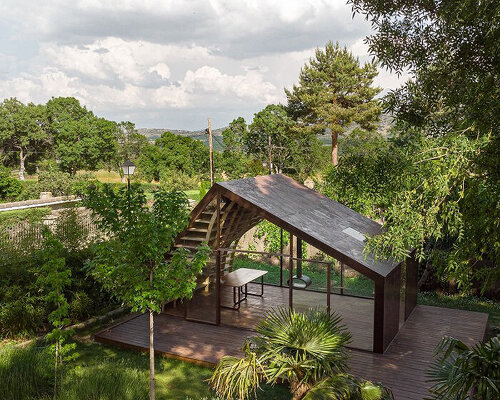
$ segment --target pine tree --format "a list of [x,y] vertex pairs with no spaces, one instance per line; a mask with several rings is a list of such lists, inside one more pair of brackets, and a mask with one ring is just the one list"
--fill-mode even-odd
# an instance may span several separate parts
[[379,101],[373,98],[382,90],[371,85],[378,72],[375,63],[366,63],[362,66],[357,58],[346,48],[341,48],[338,43],[328,42],[324,50],[318,48],[315,53],[315,57],[305,64],[300,73],[298,85],[294,85],[291,90],[284,89],[288,99],[288,107],[290,113],[297,123],[297,129],[318,134],[322,134],[329,131],[332,138],[332,148],[331,157],[333,165],[337,165],[338,151],[338,135],[343,133],[353,123],[359,124],[363,129],[372,130],[376,128],[375,124],[381,112]]

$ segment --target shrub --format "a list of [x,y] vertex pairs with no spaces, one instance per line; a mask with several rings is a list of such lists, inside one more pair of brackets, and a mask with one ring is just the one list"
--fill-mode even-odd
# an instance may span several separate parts
[[46,350],[42,348],[31,346],[27,348],[23,348],[8,346],[0,349],[0,398],[3,400],[23,400],[35,398],[50,394],[52,389],[51,382],[51,361]]
[[6,168],[0,167],[0,200],[14,200],[21,194],[22,190],[22,186],[20,181],[10,176],[10,171]]
[[6,287],[0,309],[0,337],[10,337],[21,334],[28,335],[36,333],[43,324],[45,312],[44,304],[39,297],[34,296],[18,286]]
[[160,172],[160,186],[166,190],[183,190],[198,189],[201,177],[197,176],[191,176],[181,171],[173,170],[169,170],[167,169]]
[[75,293],[73,298],[69,305],[69,314],[72,320],[76,320],[76,321],[84,319],[90,317],[94,304],[90,297],[84,292],[79,291]]

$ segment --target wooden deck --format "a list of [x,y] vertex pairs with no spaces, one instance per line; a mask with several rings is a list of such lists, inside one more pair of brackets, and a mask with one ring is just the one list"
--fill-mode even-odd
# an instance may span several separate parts
[[[423,399],[427,393],[425,373],[433,358],[434,349],[443,336],[452,335],[470,345],[483,339],[487,325],[488,315],[480,313],[418,305],[384,354],[376,354],[366,351],[353,349],[348,363],[353,374],[371,380],[384,383],[392,390],[397,400],[410,400]],[[205,365],[215,364],[224,355],[240,356],[244,340],[253,333],[245,328],[230,326],[217,326],[187,321],[180,317],[165,314],[161,314],[155,318],[155,349],[166,356]],[[144,351],[148,349],[148,315],[136,315],[125,321],[99,332],[94,338],[99,342],[115,344]]]
[[[349,347],[371,351],[373,346],[373,335],[374,303],[373,299],[344,296],[331,294],[331,304],[332,310],[340,314],[346,327],[352,335],[352,341]],[[248,296],[247,300],[242,302],[239,311],[222,308],[221,313],[221,324],[228,326],[252,330],[259,321],[273,308],[280,306],[288,307],[289,297],[289,288],[269,285],[264,285],[264,297]],[[201,291],[195,295],[189,308],[189,316],[194,319],[215,322],[215,294]],[[298,310],[305,310],[309,308],[320,306],[326,307],[327,299],[326,293],[305,290],[294,290],[293,297],[294,307]],[[231,287],[222,287],[222,305],[231,306],[233,301],[233,291]],[[172,315],[184,316],[184,309],[168,307],[165,312]],[[248,285],[249,292],[260,293],[261,287],[259,283],[252,283]]]

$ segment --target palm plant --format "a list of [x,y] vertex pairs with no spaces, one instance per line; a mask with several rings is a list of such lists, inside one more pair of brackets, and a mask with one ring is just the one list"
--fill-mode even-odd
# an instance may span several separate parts
[[231,399],[236,398],[244,400],[254,395],[262,382],[273,384],[279,381],[287,381],[294,400],[303,399],[363,399],[370,400],[392,398],[388,391],[364,381],[358,380],[348,374],[346,362],[348,355],[346,347],[351,337],[342,324],[339,316],[320,309],[311,309],[303,313],[278,307],[256,326],[257,336],[248,339],[243,349],[245,357],[239,358],[226,356],[219,363],[210,381],[212,386],[221,397]]
[[439,357],[429,370],[430,382],[434,383],[430,390],[433,399],[450,400],[491,400],[500,398],[500,334],[486,342],[476,344],[471,348],[457,339],[450,337],[443,338],[437,348],[436,353]]

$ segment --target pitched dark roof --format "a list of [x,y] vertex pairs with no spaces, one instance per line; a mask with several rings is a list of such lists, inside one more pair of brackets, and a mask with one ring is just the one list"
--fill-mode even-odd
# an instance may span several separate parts
[[300,184],[291,178],[278,174],[216,183],[215,188],[224,196],[244,207],[251,209],[262,217],[279,226],[328,254],[345,263],[372,279],[385,278],[399,264],[391,260],[377,260],[371,255],[362,254],[366,242],[364,235],[378,235],[381,231],[381,225],[343,205],[323,195]]

